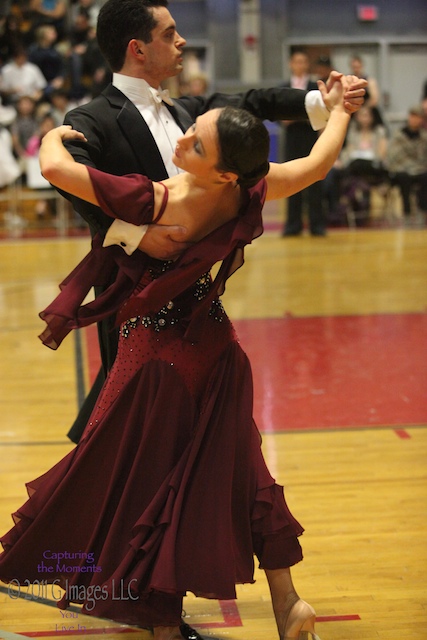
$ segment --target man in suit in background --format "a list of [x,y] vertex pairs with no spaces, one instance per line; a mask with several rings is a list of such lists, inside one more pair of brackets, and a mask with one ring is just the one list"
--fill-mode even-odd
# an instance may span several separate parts
[[[99,46],[113,73],[112,83],[102,93],[87,104],[78,107],[67,114],[64,122],[85,134],[88,143],[70,142],[67,147],[76,161],[116,175],[141,173],[156,181],[164,179],[178,171],[171,160],[177,139],[192,125],[198,116],[210,109],[229,104],[244,108],[264,119],[307,119],[307,111],[311,112],[315,128],[322,128],[328,116],[327,101],[327,89],[320,91],[309,92],[280,88],[250,91],[236,95],[215,94],[209,97],[190,96],[172,100],[158,91],[163,80],[178,74],[182,69],[182,52],[186,41],[177,31],[175,22],[167,8],[167,0],[107,0],[98,16],[97,35]],[[113,221],[98,208],[67,195],[75,209],[89,224],[92,234],[99,232],[105,236],[104,245],[119,244],[128,254],[140,249],[155,258],[170,259],[186,248],[184,228],[155,225],[136,227],[118,220]],[[68,435],[74,442],[78,442],[104,379],[115,357],[117,346],[117,334],[109,321],[100,326],[100,344],[103,366],[92,389]],[[364,80],[350,86],[352,77],[342,80],[348,88],[346,107],[349,111],[357,110],[363,102]]]
[[[303,208],[306,201],[307,203],[310,231],[313,236],[324,236],[326,232],[326,223],[322,205],[322,191],[321,182],[317,182],[287,199],[287,218],[283,232],[283,236],[299,236],[303,230]],[[285,122],[284,160],[287,161],[307,156],[310,152],[319,135],[313,129],[307,121],[299,122]],[[317,84],[309,79],[309,58],[303,50],[294,50],[291,55],[289,64],[291,73],[290,80],[284,86],[307,91],[317,89]]]

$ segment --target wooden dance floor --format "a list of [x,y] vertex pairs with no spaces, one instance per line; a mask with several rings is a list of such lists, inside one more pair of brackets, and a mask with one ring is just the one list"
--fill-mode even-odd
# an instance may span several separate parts
[[[302,541],[305,559],[292,570],[298,594],[317,609],[317,632],[322,640],[401,640],[427,637],[427,228],[331,230],[326,238],[282,238],[269,218],[269,231],[246,250],[246,264],[229,280],[223,302],[252,361],[255,384],[255,416],[263,437],[263,448],[271,473],[285,488],[289,506],[305,529]],[[88,250],[88,237],[0,241],[0,314],[1,320],[0,409],[1,415],[0,534],[12,527],[11,513],[26,500],[25,482],[37,477],[73,448],[65,436],[99,363],[95,330],[89,329],[68,337],[57,352],[49,351],[36,337],[43,327],[37,313],[56,295],[58,283]],[[66,612],[55,607],[59,594],[45,585],[23,585],[12,588],[0,583],[0,639],[94,637],[150,640],[148,631],[82,615],[76,605]],[[273,640],[277,637],[265,576],[257,569],[255,585],[238,586],[238,600],[223,602],[198,599],[189,594],[185,601],[185,620],[207,638],[225,640]],[[80,514],[70,513],[70,527]]]

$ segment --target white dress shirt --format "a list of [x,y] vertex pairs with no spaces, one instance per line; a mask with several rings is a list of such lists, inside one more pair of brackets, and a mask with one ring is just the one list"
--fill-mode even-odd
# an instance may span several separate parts
[[[184,134],[171,115],[165,104],[153,95],[153,90],[145,80],[114,73],[112,84],[122,92],[138,109],[149,127],[158,147],[169,176],[176,175],[179,171],[172,162],[172,154],[175,148],[177,139]],[[147,229],[147,225],[136,226],[121,220],[114,220],[108,231],[104,240],[103,246],[109,246],[115,244],[122,246],[125,252],[130,255],[136,250]],[[325,128],[330,113],[324,104],[320,91],[314,90],[307,93],[305,100],[305,106],[309,120],[314,130]]]
[[[141,114],[153,135],[169,176],[177,175],[180,171],[172,162],[172,156],[178,139],[184,134],[161,99],[145,80],[115,73],[113,73],[113,85],[118,89],[134,104]],[[114,220],[106,235],[103,246],[118,244],[130,255],[137,248],[147,229],[147,225],[138,226],[119,220]]]
[[322,129],[326,126],[330,113],[325,105],[321,94],[319,90],[311,90],[306,94],[305,101],[305,108],[312,128],[316,131]]

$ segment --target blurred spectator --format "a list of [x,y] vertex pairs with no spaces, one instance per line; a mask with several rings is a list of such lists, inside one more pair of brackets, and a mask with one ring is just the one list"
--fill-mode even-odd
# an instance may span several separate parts
[[73,23],[77,14],[83,9],[88,13],[89,19],[89,23],[91,27],[96,28],[97,20],[100,9],[100,5],[98,0],[78,0],[72,3],[70,15],[71,15],[71,23]]
[[69,37],[70,47],[69,54],[70,82],[70,100],[80,101],[88,92],[84,82],[84,77],[85,71],[84,67],[85,57],[87,53],[89,34],[93,28],[90,25],[90,19],[88,10],[80,6],[71,25]]
[[17,114],[15,109],[10,106],[3,106],[0,100],[0,188],[10,185],[18,178],[21,173],[21,169],[13,153],[12,137],[9,128],[16,118]]
[[16,104],[16,108],[17,114],[16,118],[10,127],[14,153],[17,158],[22,161],[26,155],[25,151],[31,137],[35,135],[38,130],[38,123],[36,117],[36,104],[33,98],[26,96],[21,96]]
[[46,133],[56,127],[55,119],[52,116],[50,112],[43,115],[38,123],[37,129],[33,136],[30,137],[26,146],[25,152],[27,156],[33,157],[37,155],[39,151],[42,139]]
[[0,17],[0,67],[2,66],[12,58],[14,52],[19,48],[25,48],[25,44],[23,36],[20,29],[20,22],[17,16],[10,14],[9,15]]
[[371,76],[368,76],[364,68],[364,63],[361,57],[355,54],[351,59],[350,62],[351,73],[357,76],[357,77],[366,79],[368,83],[366,90],[364,104],[371,107],[373,111],[375,124],[380,124],[385,125],[384,119],[382,115],[380,106],[381,94],[377,80]]
[[375,123],[375,118],[372,107],[368,106],[362,106],[359,111],[355,113],[348,130],[345,146],[340,155],[340,159],[347,172],[356,175],[365,175],[380,177],[384,177],[384,165],[387,153],[387,133],[385,127]]
[[[338,206],[340,193],[339,188],[339,182],[336,167],[333,167],[321,183],[322,203],[322,209],[328,222],[332,224],[335,222],[335,216]],[[316,77],[326,83],[333,68],[332,66],[331,59],[326,55],[321,55],[316,59],[314,68]],[[337,163],[337,165],[342,166]]]
[[65,66],[63,57],[59,51],[54,47],[58,37],[56,28],[52,25],[42,25],[35,31],[35,42],[28,47],[28,57],[29,61],[37,65],[42,72],[48,84],[43,91],[44,98],[48,99],[52,90],[63,87],[65,80]]
[[208,80],[206,74],[196,74],[198,75],[193,75],[189,78],[188,83],[188,94],[194,96],[206,96],[208,93]]
[[100,50],[96,36],[96,31],[94,27],[89,30],[86,51],[83,57],[83,72],[88,93],[93,98],[100,94],[103,90],[112,80],[112,74]]
[[[324,236],[326,232],[326,224],[323,213],[322,200],[322,186],[320,181],[287,199],[287,217],[282,236],[296,236],[301,234],[303,230],[303,204],[307,201],[310,231],[313,236]],[[318,135],[307,121],[300,122],[284,122],[285,133],[284,154],[285,161],[291,160],[309,155],[310,151],[317,139]],[[307,54],[301,50],[295,50],[291,55],[289,64],[292,78],[283,86],[307,90],[317,89],[317,84],[309,79],[309,60]]]
[[35,32],[39,26],[47,24],[55,26],[58,36],[58,40],[62,40],[66,36],[67,26],[66,22],[67,14],[67,4],[66,0],[29,0],[29,7],[32,13],[31,19],[33,32]]
[[51,104],[50,112],[55,121],[58,126],[62,125],[66,114],[70,109],[70,101],[67,92],[63,89],[57,89],[52,91],[50,95],[50,106]]
[[404,214],[407,218],[411,212],[411,193],[415,186],[418,207],[421,213],[427,213],[427,132],[423,127],[423,109],[421,105],[417,105],[409,109],[406,125],[392,136],[388,153],[388,168],[393,183],[399,186],[402,197]]
[[11,125],[15,119],[17,114],[15,107],[8,105],[3,105],[1,97],[0,98],[0,125],[7,127]]
[[372,107],[362,106],[352,119],[346,139],[346,144],[341,153],[338,163],[334,169],[335,173],[334,178],[337,182],[341,205],[359,215],[360,219],[368,220],[371,206],[371,188],[386,183],[388,178],[388,173],[385,167],[388,140],[386,129],[381,125],[375,123],[375,118]]
[[15,104],[21,96],[29,96],[37,102],[42,98],[44,90],[47,86],[47,82],[43,74],[38,66],[28,61],[27,53],[25,49],[18,49],[14,54],[12,60],[4,65],[0,71],[0,88],[2,96],[7,104]]
[[[26,160],[26,170],[27,182],[30,187],[37,188],[51,188],[41,175],[38,160],[41,141],[45,134],[57,126],[55,120],[50,113],[45,113],[38,123],[38,127],[36,132],[28,141],[25,152]],[[46,218],[51,214],[56,212],[50,208],[51,200],[39,199],[36,203],[35,210],[38,221],[41,221]]]
[[21,173],[21,169],[13,153],[12,140],[11,134],[7,127],[0,124],[0,189],[15,182]]
[[315,63],[315,74],[319,80],[322,80],[325,84],[330,74],[333,69],[331,61],[328,56],[323,55],[318,57]]
[[9,28],[13,33],[13,35],[19,37],[19,45],[26,47],[33,42],[32,21],[32,13],[29,8],[29,0],[13,0],[8,16],[10,19]]
[[364,68],[364,63],[361,57],[357,55],[355,55],[351,58],[350,63],[351,73],[357,76],[357,77],[366,79],[368,82],[368,84],[365,95],[365,104],[369,106],[374,107],[378,106],[380,102],[380,92],[378,84],[375,78],[367,75]]

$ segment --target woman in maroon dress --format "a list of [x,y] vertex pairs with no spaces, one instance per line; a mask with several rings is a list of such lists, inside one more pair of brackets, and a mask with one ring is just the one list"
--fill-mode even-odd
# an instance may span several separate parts
[[[15,526],[1,539],[5,551],[0,557],[0,576],[3,581],[47,579],[64,590],[59,606],[65,608],[70,601],[83,603],[83,613],[154,628],[154,640],[180,639],[182,600],[187,591],[206,598],[235,599],[235,584],[253,582],[254,554],[268,577],[280,639],[299,638],[304,631],[314,635],[314,610],[296,595],[289,568],[303,558],[298,538],[304,530],[288,510],[282,491],[268,472],[261,452],[260,437],[253,420],[252,376],[250,365],[219,299],[228,277],[243,263],[243,247],[262,233],[262,208],[265,198],[283,198],[324,176],[335,161],[343,142],[349,118],[343,109],[341,84],[336,84],[336,103],[326,129],[308,157],[284,165],[268,164],[268,135],[262,123],[248,113],[227,107],[205,113],[178,143],[173,160],[185,173],[157,184],[141,176],[111,176],[74,162],[61,141],[84,136],[62,125],[44,137],[40,158],[43,175],[56,186],[100,206],[108,214],[140,225],[151,221],[185,225],[195,243],[175,262],[159,262],[139,253],[128,256],[118,247],[102,247],[96,237],[91,252],[61,285],[61,294],[41,315],[48,324],[40,339],[55,350],[69,331],[114,313],[121,330],[118,355],[79,445],[44,475],[28,484],[29,499],[14,515]],[[93,302],[82,304],[91,286],[109,279],[113,269],[117,275],[114,284]],[[221,262],[216,278],[211,279],[210,268]]]

